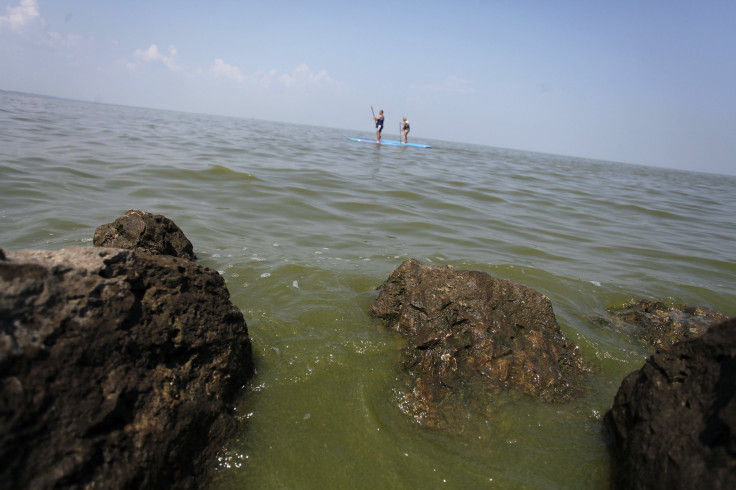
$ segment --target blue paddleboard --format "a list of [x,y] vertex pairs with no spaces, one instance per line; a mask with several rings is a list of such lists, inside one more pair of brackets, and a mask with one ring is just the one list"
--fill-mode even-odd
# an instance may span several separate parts
[[[399,141],[391,140],[381,140],[380,144],[386,145],[403,146],[407,146],[423,148],[431,148],[431,146],[429,145],[410,143],[403,143]],[[365,139],[355,138],[348,137],[347,139],[353,141],[363,142],[367,142],[377,144],[376,140],[369,140]]]

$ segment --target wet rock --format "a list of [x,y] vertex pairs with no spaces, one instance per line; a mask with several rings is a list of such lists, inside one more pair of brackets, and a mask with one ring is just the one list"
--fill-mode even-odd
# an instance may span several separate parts
[[726,316],[708,307],[653,301],[645,299],[609,309],[607,318],[597,318],[593,320],[599,324],[613,327],[628,332],[634,337],[652,346],[659,347],[673,344],[679,341],[697,337],[703,334],[711,324],[726,321]]
[[196,488],[207,478],[207,470],[215,466],[215,454],[238,425],[232,414],[236,398],[253,372],[251,345],[245,321],[239,309],[231,303],[223,278],[215,271],[189,260],[108,248],[70,248],[53,252],[25,251],[0,253],[0,480],[4,488]]
[[613,434],[617,462],[615,466],[615,486],[619,488],[706,488],[717,489],[736,488],[736,318],[710,327],[701,337],[677,343],[658,351],[647,360],[643,367],[625,378],[605,419]]
[[165,216],[153,214],[137,210],[129,210],[126,214],[109,223],[99,226],[95,231],[93,239],[94,246],[128,249],[155,255],[169,255],[192,260],[196,259],[192,244],[177,225]]
[[480,271],[456,271],[450,266],[425,266],[411,258],[400,265],[380,287],[380,293],[370,308],[373,315],[387,321],[387,326],[407,337],[408,345],[402,352],[402,363],[415,381],[409,393],[405,394],[403,409],[422,423],[429,425],[442,425],[443,416],[437,410],[452,411],[452,403],[447,403],[448,399],[462,399],[461,390],[472,387],[494,392],[511,389],[551,402],[571,399],[580,389],[585,366],[577,353],[577,347],[564,338],[556,321],[549,298],[523,285],[494,277]]

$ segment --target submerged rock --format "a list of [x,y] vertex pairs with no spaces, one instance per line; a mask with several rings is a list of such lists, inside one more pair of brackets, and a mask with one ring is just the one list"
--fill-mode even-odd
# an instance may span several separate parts
[[215,466],[214,455],[238,424],[232,415],[235,399],[253,372],[251,345],[245,321],[239,309],[231,303],[223,278],[215,271],[188,260],[107,248],[70,248],[52,252],[26,251],[0,253],[0,480],[6,488],[195,488],[206,479],[207,470]]
[[706,488],[717,489],[736,488],[736,318],[725,322],[712,326],[701,337],[681,342],[660,350],[649,358],[641,369],[632,373],[625,378],[605,419],[613,434],[617,460],[614,473],[616,488]]
[[708,307],[670,303],[643,299],[637,302],[632,302],[619,307],[608,308],[608,318],[594,318],[595,323],[606,325],[629,332],[632,336],[652,346],[656,347],[670,345],[682,340],[698,337],[704,333],[710,325],[727,320],[726,316]]
[[169,255],[190,260],[196,260],[192,244],[177,225],[171,220],[162,215],[154,215],[150,213],[132,209],[111,223],[100,225],[95,231],[93,239],[94,246],[128,249],[156,255]]
[[459,393],[467,386],[492,391],[511,389],[551,402],[570,399],[580,388],[584,365],[577,353],[577,347],[564,338],[556,321],[549,298],[523,285],[494,277],[480,271],[456,271],[450,266],[425,266],[410,258],[394,271],[380,288],[380,293],[370,308],[373,315],[386,321],[388,326],[406,337],[409,345],[402,350],[402,363],[414,379],[414,387],[405,396],[404,410],[426,425],[440,425],[441,416],[436,410],[453,410],[446,400],[463,398]]

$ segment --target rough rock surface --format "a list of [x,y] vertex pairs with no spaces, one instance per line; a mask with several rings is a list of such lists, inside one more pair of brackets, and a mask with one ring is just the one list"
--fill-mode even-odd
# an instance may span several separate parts
[[231,303],[224,281],[216,271],[187,260],[106,248],[71,248],[53,252],[38,251],[0,252],[0,481],[5,488],[195,488],[203,482],[218,450],[238,425],[232,414],[235,399],[253,372],[251,344],[241,311]]
[[643,299],[620,306],[608,309],[608,318],[594,318],[595,322],[602,325],[608,325],[630,332],[632,336],[652,346],[659,347],[673,344],[679,341],[697,337],[703,334],[710,325],[725,321],[727,317],[711,308],[700,306],[670,303]]
[[605,416],[606,423],[612,429],[617,460],[615,467],[615,486],[619,488],[702,488],[717,489],[736,488],[736,318],[713,326],[701,337],[681,342],[661,350],[649,358],[643,367],[625,378],[615,398],[612,409]]
[[575,346],[564,338],[556,321],[549,298],[523,285],[494,277],[480,271],[456,271],[450,266],[425,266],[411,258],[396,269],[382,285],[378,296],[371,306],[372,314],[386,321],[388,326],[404,335],[409,344],[402,352],[402,362],[415,381],[413,388],[405,396],[404,410],[426,425],[441,425],[436,408],[449,397],[456,398],[461,389],[472,384],[491,391],[511,388],[550,402],[569,399],[579,390],[585,368]]
[[162,215],[157,215],[137,210],[129,210],[126,214],[118,218],[114,222],[101,225],[95,231],[93,239],[94,246],[127,249],[149,253],[155,255],[169,255],[192,260],[196,259],[192,244],[177,225],[172,221]]

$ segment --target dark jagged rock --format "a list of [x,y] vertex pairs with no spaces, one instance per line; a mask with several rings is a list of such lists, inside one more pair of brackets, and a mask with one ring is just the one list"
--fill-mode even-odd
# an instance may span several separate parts
[[117,488],[121,489],[196,488],[207,478],[207,470],[214,467],[216,454],[238,425],[232,413],[236,398],[253,372],[251,345],[245,321],[239,309],[231,303],[223,278],[215,271],[189,260],[108,248],[71,248],[53,252],[25,251],[0,253],[0,480],[4,488]]
[[660,350],[649,358],[641,369],[632,373],[625,378],[605,419],[613,434],[616,463],[614,468],[615,488],[652,489],[691,488],[736,489],[736,318],[710,327],[700,338],[684,341]]
[[93,239],[94,246],[128,249],[156,255],[169,255],[195,261],[196,257],[193,251],[193,246],[181,230],[174,222],[162,215],[157,215],[137,210],[129,210],[126,214],[118,218],[114,222],[101,225],[95,231]]
[[511,388],[550,402],[569,399],[579,390],[585,368],[575,346],[564,338],[556,321],[549,298],[523,285],[494,277],[480,271],[456,271],[450,266],[425,266],[411,258],[397,268],[382,285],[378,296],[371,306],[371,314],[386,321],[388,326],[408,338],[408,345],[402,352],[402,362],[415,381],[410,393],[405,394],[404,410],[426,425],[442,425],[438,407],[451,407],[446,400],[463,398],[458,393],[465,387],[481,385],[483,390],[494,391]]
[[709,307],[671,303],[643,299],[636,302],[632,302],[619,307],[608,308],[608,318],[594,318],[595,322],[602,325],[609,325],[628,332],[634,337],[652,346],[659,347],[673,344],[679,341],[697,337],[703,334],[710,325],[725,321],[727,317]]

